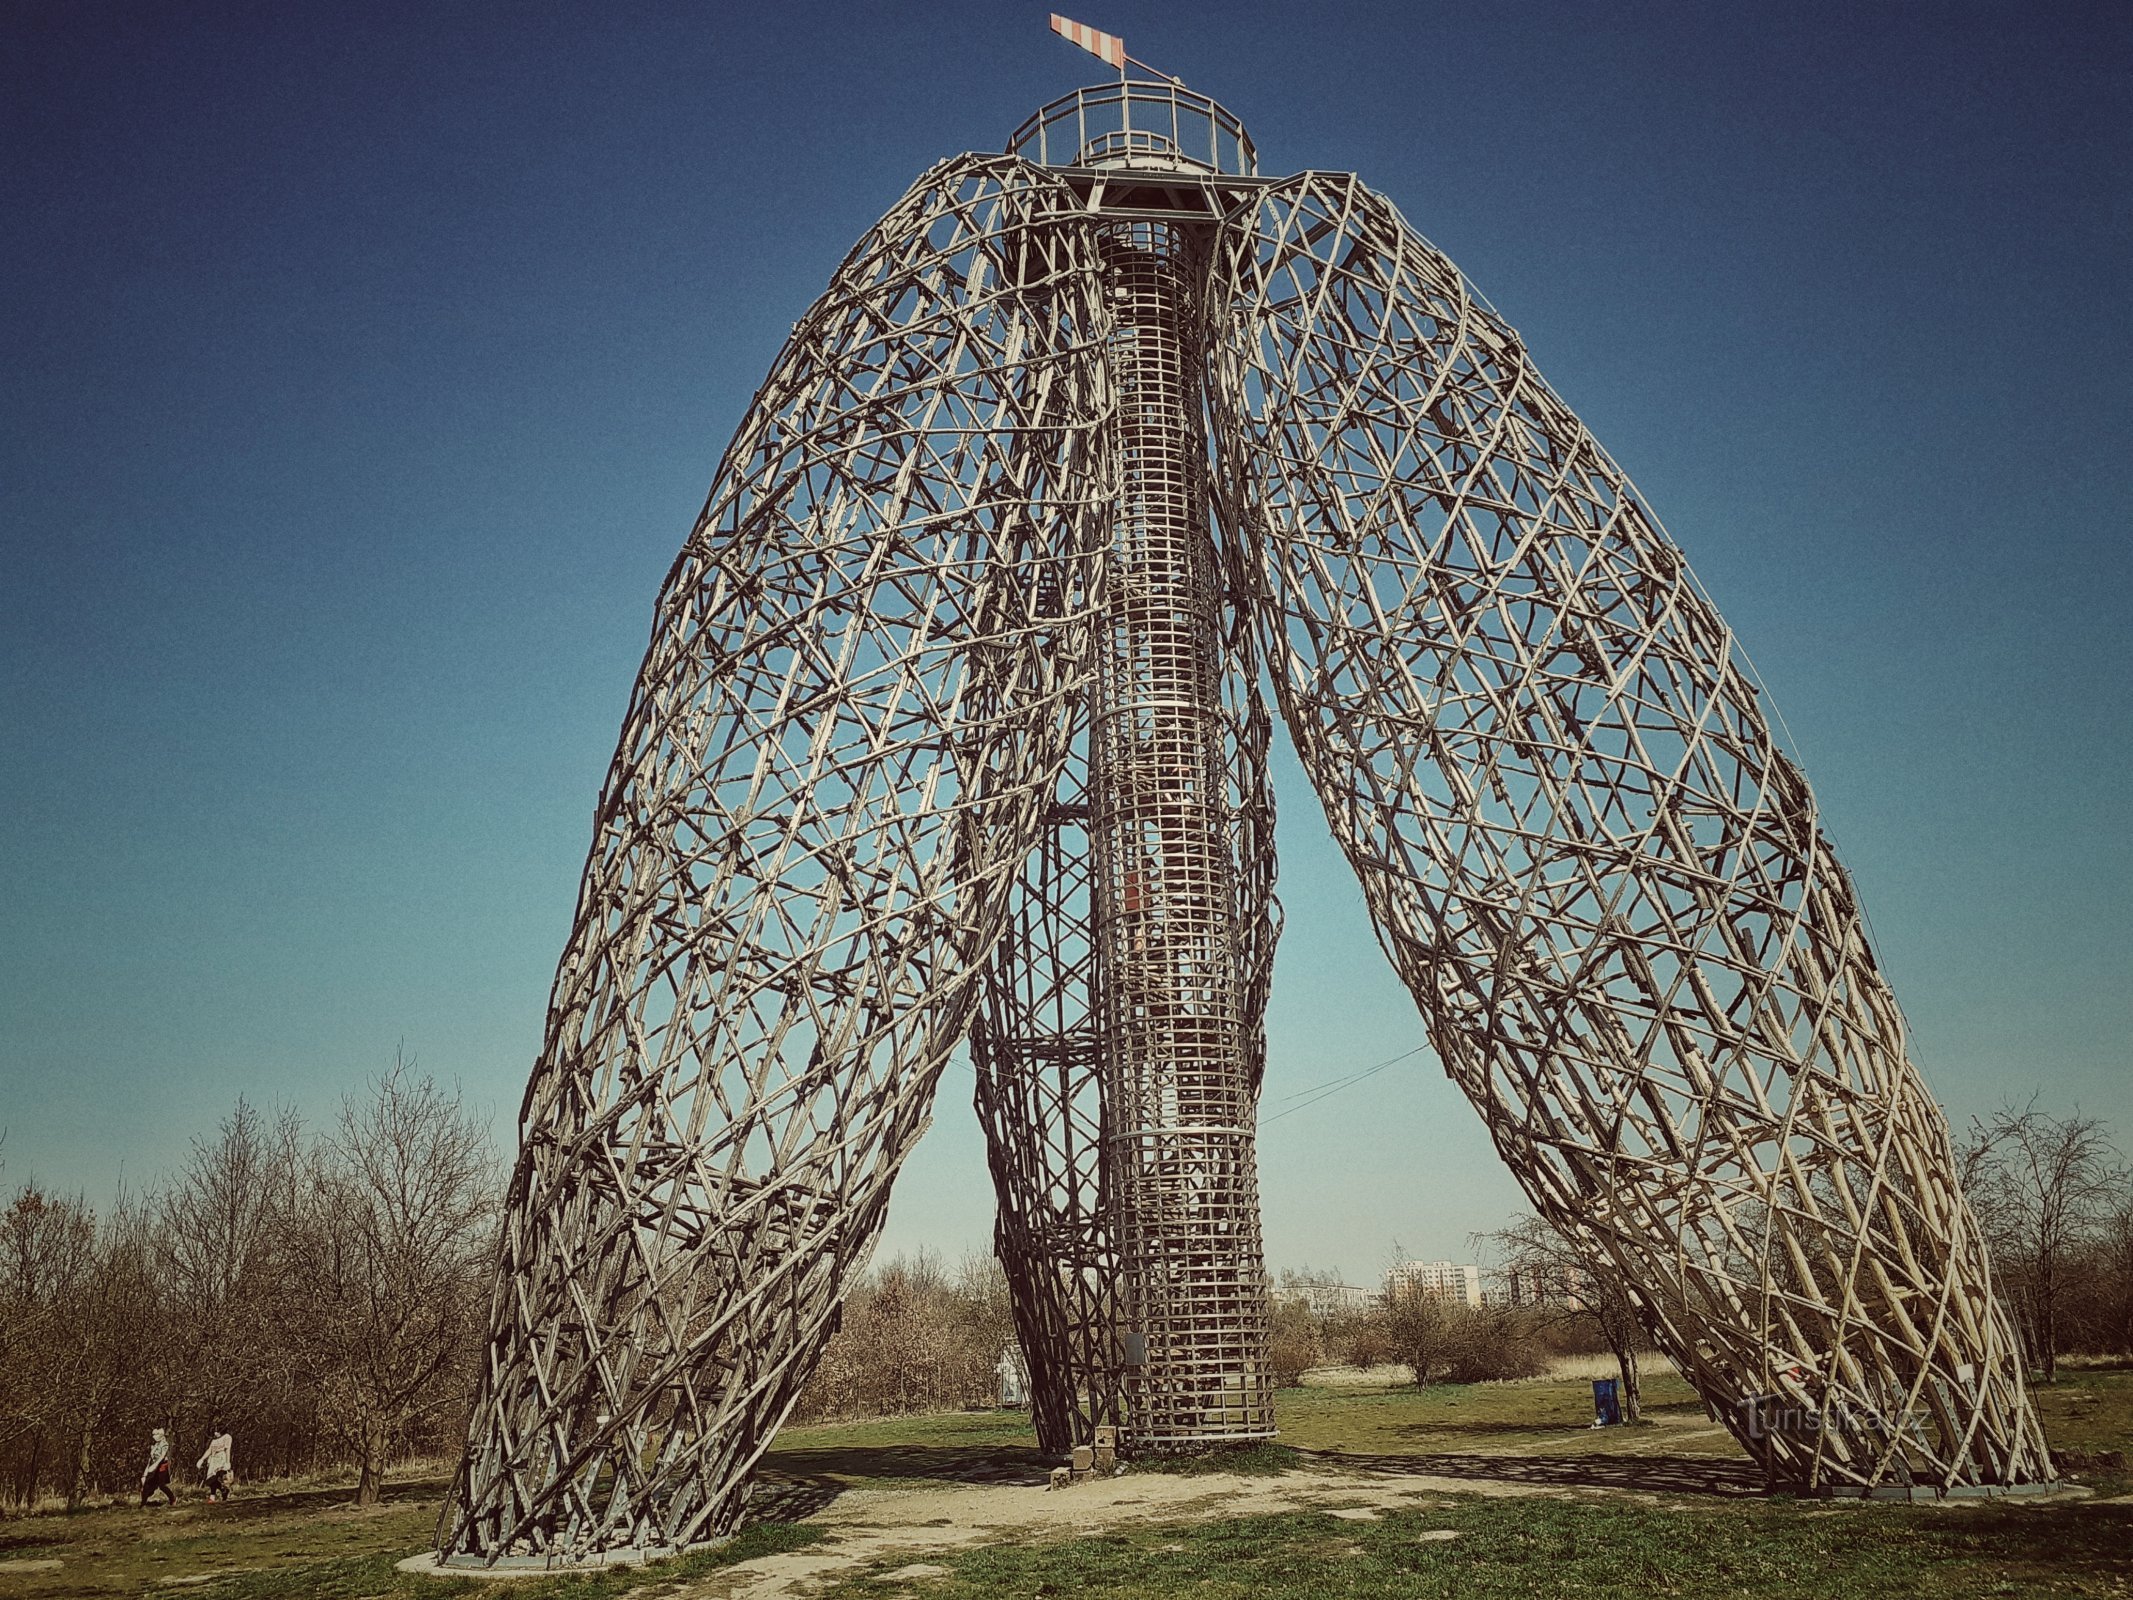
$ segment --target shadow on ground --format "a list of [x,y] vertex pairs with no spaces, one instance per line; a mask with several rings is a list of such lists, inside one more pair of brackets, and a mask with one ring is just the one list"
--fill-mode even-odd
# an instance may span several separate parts
[[[1623,1454],[1500,1455],[1476,1452],[1373,1453],[1335,1449],[1296,1449],[1298,1463],[1389,1476],[1426,1476],[1557,1489],[1597,1488],[1721,1498],[1760,1497],[1765,1491],[1760,1469],[1746,1460],[1697,1455]],[[795,1520],[821,1511],[846,1489],[932,1482],[1042,1486],[1053,1462],[1031,1446],[866,1446],[781,1449],[768,1456],[749,1510],[748,1521]],[[1486,1435],[1576,1435],[1557,1425],[1456,1425],[1426,1432]]]
[[1424,1456],[1371,1454],[1324,1450],[1298,1452],[1309,1461],[1329,1467],[1385,1475],[1423,1476],[1516,1484],[1542,1488],[1598,1488],[1725,1498],[1764,1495],[1762,1471],[1751,1462],[1699,1456],[1635,1455],[1510,1456],[1451,1453]]
[[843,1492],[858,1487],[918,1486],[927,1482],[1043,1486],[1054,1462],[1031,1446],[870,1445],[849,1447],[805,1447],[771,1452],[760,1471],[745,1523],[798,1520],[823,1510]]
[[180,1502],[220,1521],[243,1521],[287,1514],[341,1514],[355,1516],[440,1498],[448,1485],[444,1478],[389,1480],[384,1486],[380,1500],[374,1507],[357,1507],[352,1487],[346,1484],[278,1490],[264,1493],[248,1493],[242,1490],[232,1500],[218,1504],[199,1499]]
[[1558,1422],[1521,1423],[1477,1421],[1473,1422],[1429,1420],[1397,1424],[1385,1430],[1399,1437],[1425,1440],[1435,1437],[1568,1437],[1584,1435],[1590,1431],[1584,1423]]
[[376,1506],[356,1506],[353,1485],[343,1484],[290,1486],[279,1482],[266,1489],[241,1487],[229,1502],[212,1502],[199,1492],[183,1493],[175,1506],[157,1502],[144,1508],[125,1498],[75,1508],[42,1510],[22,1525],[43,1533],[0,1534],[0,1551],[69,1539],[72,1527],[104,1526],[115,1515],[126,1528],[164,1528],[184,1537],[219,1525],[242,1524],[283,1516],[355,1518],[440,1498],[447,1486],[445,1478],[400,1478],[388,1481]]

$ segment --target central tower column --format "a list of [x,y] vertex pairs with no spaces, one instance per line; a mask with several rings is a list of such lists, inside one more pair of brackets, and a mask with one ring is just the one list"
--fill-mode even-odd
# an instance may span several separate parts
[[1225,595],[1211,535],[1201,363],[1202,228],[1176,220],[1115,218],[1100,224],[1099,251],[1115,316],[1109,363],[1116,387],[1120,486],[1090,742],[1089,832],[1094,865],[1096,1006],[1106,1116],[1105,1143],[1120,1269],[1120,1350],[1128,1441],[1137,1450],[1179,1449],[1268,1438],[1275,1432],[1266,1363],[1268,1307],[1255,1172],[1255,1035],[1226,806],[1222,634]]

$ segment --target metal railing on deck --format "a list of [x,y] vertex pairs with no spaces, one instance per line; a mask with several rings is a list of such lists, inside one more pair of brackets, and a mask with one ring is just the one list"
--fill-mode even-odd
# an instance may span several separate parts
[[1007,152],[1048,166],[1122,166],[1194,170],[1234,176],[1257,175],[1256,149],[1240,121],[1211,98],[1169,83],[1130,81],[1085,88],[1046,105],[1028,119],[1008,141]]

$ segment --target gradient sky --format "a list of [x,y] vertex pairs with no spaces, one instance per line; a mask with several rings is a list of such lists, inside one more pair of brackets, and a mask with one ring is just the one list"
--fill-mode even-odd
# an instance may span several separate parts
[[[509,1130],[533,1055],[602,777],[663,576],[755,383],[848,246],[931,162],[1001,142],[1025,113],[1103,72],[1046,31],[1043,5],[13,3],[0,16],[0,1099],[5,1175],[103,1195],[168,1170],[239,1094],[315,1114],[405,1047]],[[2133,478],[2133,8],[2116,4],[1102,4],[1075,13],[1238,112],[1271,170],[1357,170],[1465,268],[1667,521],[1769,682],[1860,889],[1935,1091],[1959,1121],[2015,1095],[2107,1115],[2133,1145],[2129,478]],[[1415,1048],[1421,1037],[1292,760],[1283,759],[1282,894],[1287,906],[1261,1152],[1270,1263],[1374,1276],[1393,1250],[1451,1256],[1521,1206],[1468,1108],[1425,1054],[1300,1110],[1297,1091]],[[966,1065],[956,1064],[893,1207],[886,1248],[983,1249],[991,1217]]]

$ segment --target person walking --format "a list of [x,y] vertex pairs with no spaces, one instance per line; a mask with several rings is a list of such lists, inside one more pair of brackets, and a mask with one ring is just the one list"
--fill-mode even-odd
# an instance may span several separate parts
[[152,1497],[159,1492],[165,1496],[168,1504],[175,1505],[176,1497],[171,1485],[171,1465],[169,1440],[164,1429],[158,1427],[153,1429],[148,1459],[141,1478],[140,1504],[144,1507],[150,1503]]
[[227,1502],[234,1481],[232,1465],[233,1438],[219,1423],[214,1426],[213,1435],[197,1465],[204,1472],[208,1499]]

